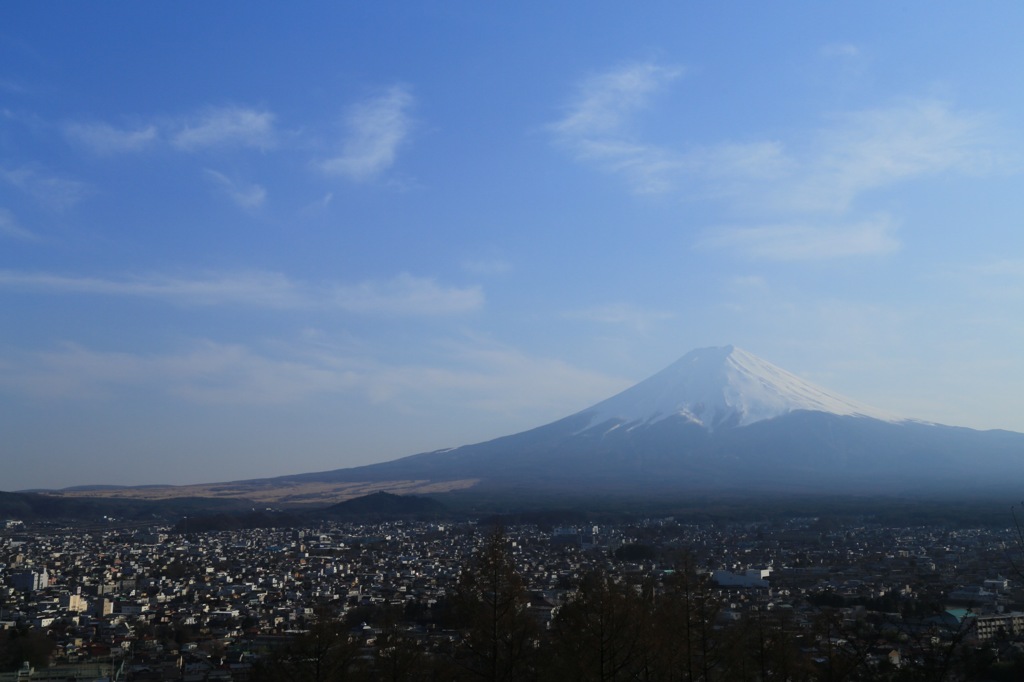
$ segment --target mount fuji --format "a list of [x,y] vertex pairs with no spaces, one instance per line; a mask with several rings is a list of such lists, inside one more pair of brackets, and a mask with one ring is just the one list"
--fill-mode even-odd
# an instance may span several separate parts
[[623,492],[729,491],[885,493],[975,489],[1024,484],[1024,434],[1005,431],[982,431],[934,424],[893,415],[812,384],[739,348],[727,346],[694,350],[660,372],[622,392],[568,417],[530,430],[481,443],[424,453],[374,465],[265,480],[276,482],[474,481],[478,490],[594,491]]
[[579,413],[590,416],[592,426],[614,422],[616,426],[634,426],[651,424],[670,417],[680,417],[711,430],[721,427],[745,426],[800,410],[824,412],[836,415],[870,417],[887,421],[899,421],[894,416],[813,385],[786,371],[738,348],[726,346],[692,351],[665,369],[636,385]]

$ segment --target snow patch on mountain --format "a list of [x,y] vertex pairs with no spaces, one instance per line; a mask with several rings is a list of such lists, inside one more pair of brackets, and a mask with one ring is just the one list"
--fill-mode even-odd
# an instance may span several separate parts
[[774,365],[738,348],[727,346],[694,350],[667,368],[634,386],[579,413],[590,417],[588,428],[611,421],[634,426],[653,423],[677,414],[709,429],[726,426],[744,426],[799,410],[819,411],[837,415],[867,417],[892,422],[906,421],[900,417],[858,402],[814,385]]

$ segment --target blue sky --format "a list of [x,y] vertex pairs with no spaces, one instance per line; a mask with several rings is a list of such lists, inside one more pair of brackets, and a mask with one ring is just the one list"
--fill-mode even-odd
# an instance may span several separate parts
[[532,3],[243,3],[9,2],[0,10],[0,490],[74,485],[206,482],[340,468],[504,435],[563,417],[647,377],[693,348],[732,343],[841,394],[905,416],[979,428],[1024,429],[1024,234],[1020,204],[1024,6],[1014,3]]

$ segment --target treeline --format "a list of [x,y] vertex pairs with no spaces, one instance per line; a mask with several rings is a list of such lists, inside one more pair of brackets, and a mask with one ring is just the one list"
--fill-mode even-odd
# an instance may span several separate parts
[[[812,624],[797,624],[782,611],[750,610],[736,620],[723,621],[721,593],[681,557],[677,569],[658,580],[647,578],[632,582],[598,572],[582,576],[572,597],[556,608],[548,625],[538,614],[500,531],[488,537],[451,596],[429,614],[392,611],[362,607],[349,612],[343,621],[320,615],[306,632],[271,652],[253,669],[253,682],[283,679],[318,682],[333,680],[406,680],[573,681],[760,682],[771,680],[806,682],[1024,680],[1024,658],[968,645],[966,632],[923,626],[896,631],[879,620],[843,621],[841,610],[821,607]],[[368,640],[357,632],[361,618],[373,623],[374,636]],[[894,657],[893,639],[900,641],[901,658]],[[416,620],[430,629],[408,627]]]
[[341,502],[330,506],[288,511],[276,510],[247,510],[195,515],[183,518],[173,527],[173,532],[183,534],[192,533],[281,528],[304,528],[330,521],[358,521],[368,523],[377,523],[390,520],[419,521],[449,518],[448,511],[444,505],[432,499],[419,496],[393,494],[381,491]]

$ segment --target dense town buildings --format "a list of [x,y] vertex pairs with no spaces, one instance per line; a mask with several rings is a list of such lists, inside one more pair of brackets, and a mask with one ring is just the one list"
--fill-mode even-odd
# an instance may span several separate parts
[[[326,620],[339,623],[364,658],[379,656],[389,617],[409,640],[436,651],[463,636],[444,616],[467,572],[476,566],[491,529],[468,522],[325,523],[315,528],[174,534],[167,528],[91,530],[7,524],[0,539],[0,637],[8,647],[1,653],[35,658],[0,674],[0,681],[29,679],[244,680],[279,647]],[[890,528],[860,518],[837,525],[806,517],[767,523],[682,523],[670,518],[613,525],[547,528],[530,525],[505,528],[502,546],[522,583],[528,612],[541,633],[550,630],[564,605],[572,602],[586,576],[598,573],[639,598],[657,600],[684,571],[695,576],[717,632],[745,623],[784,623],[806,661],[826,661],[833,646],[850,648],[851,633],[871,631],[870,645],[857,655],[882,668],[897,670],[927,656],[926,646],[957,646],[959,651],[983,651],[990,664],[1018,660],[1024,638],[1024,595],[1012,559],[1018,548],[1013,529],[918,527]],[[822,634],[823,613],[834,620],[835,630]],[[40,648],[11,649],[33,641]]]

